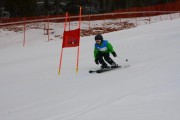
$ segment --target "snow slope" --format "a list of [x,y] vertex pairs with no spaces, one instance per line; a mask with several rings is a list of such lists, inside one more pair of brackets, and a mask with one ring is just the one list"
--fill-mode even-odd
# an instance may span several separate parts
[[[175,20],[169,20],[147,25],[137,27],[132,29],[105,34],[103,36],[113,44],[119,58],[112,58],[118,63],[122,65],[129,64],[132,66],[122,70],[116,70],[101,74],[90,74],[87,72],[91,69],[96,69],[100,66],[95,65],[93,56],[94,36],[86,37],[81,38],[80,49],[79,71],[77,75],[75,72],[77,48],[64,49],[63,58],[63,62],[60,76],[57,75],[61,48],[61,41],[57,40],[46,43],[40,34],[44,34],[39,30],[28,30],[29,39],[34,42],[30,42],[23,48],[20,39],[23,33],[16,33],[0,30],[0,53],[1,57],[0,62],[0,120],[179,120],[180,118],[180,43],[180,19]],[[129,59],[128,63],[124,62],[127,58]],[[11,42],[7,37],[11,39]]]

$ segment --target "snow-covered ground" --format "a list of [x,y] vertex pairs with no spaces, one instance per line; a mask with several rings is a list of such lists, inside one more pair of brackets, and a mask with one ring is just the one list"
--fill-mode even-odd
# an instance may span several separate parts
[[[93,54],[94,42],[94,36],[84,37],[81,38],[80,48],[79,71],[76,75],[76,60],[77,48],[64,49],[61,73],[58,77],[58,70],[61,47],[62,40],[55,40],[48,42],[46,36],[43,37],[43,30],[33,29],[27,31],[27,43],[25,47],[22,46],[22,42],[23,34],[7,31],[0,30],[0,120],[180,120],[180,34],[180,18],[173,20],[168,20],[156,23],[136,27],[132,29],[103,34],[104,38],[113,44],[118,56],[117,58],[112,58],[121,65],[131,65],[128,69],[116,70],[101,74],[89,74],[88,70],[100,68],[94,62]],[[129,60],[126,64],[125,59]]]

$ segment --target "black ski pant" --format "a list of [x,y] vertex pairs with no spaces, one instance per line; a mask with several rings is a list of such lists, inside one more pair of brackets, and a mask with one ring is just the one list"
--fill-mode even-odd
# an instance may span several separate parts
[[[97,58],[100,64],[105,64],[105,61],[108,62],[110,65],[115,62],[110,58],[110,54],[109,53],[102,53],[100,52],[97,54]],[[104,61],[104,60],[106,60]]]

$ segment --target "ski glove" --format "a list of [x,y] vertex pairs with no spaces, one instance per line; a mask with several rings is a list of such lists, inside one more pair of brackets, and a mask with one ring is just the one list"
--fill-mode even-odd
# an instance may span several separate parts
[[112,52],[112,55],[115,57],[117,57],[117,54],[114,52]]
[[99,62],[98,59],[95,59],[95,62],[98,66]]

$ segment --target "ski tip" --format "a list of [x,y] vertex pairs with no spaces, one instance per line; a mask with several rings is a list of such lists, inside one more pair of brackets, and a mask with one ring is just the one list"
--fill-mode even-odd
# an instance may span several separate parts
[[90,69],[89,73],[93,73],[95,71],[91,70]]

